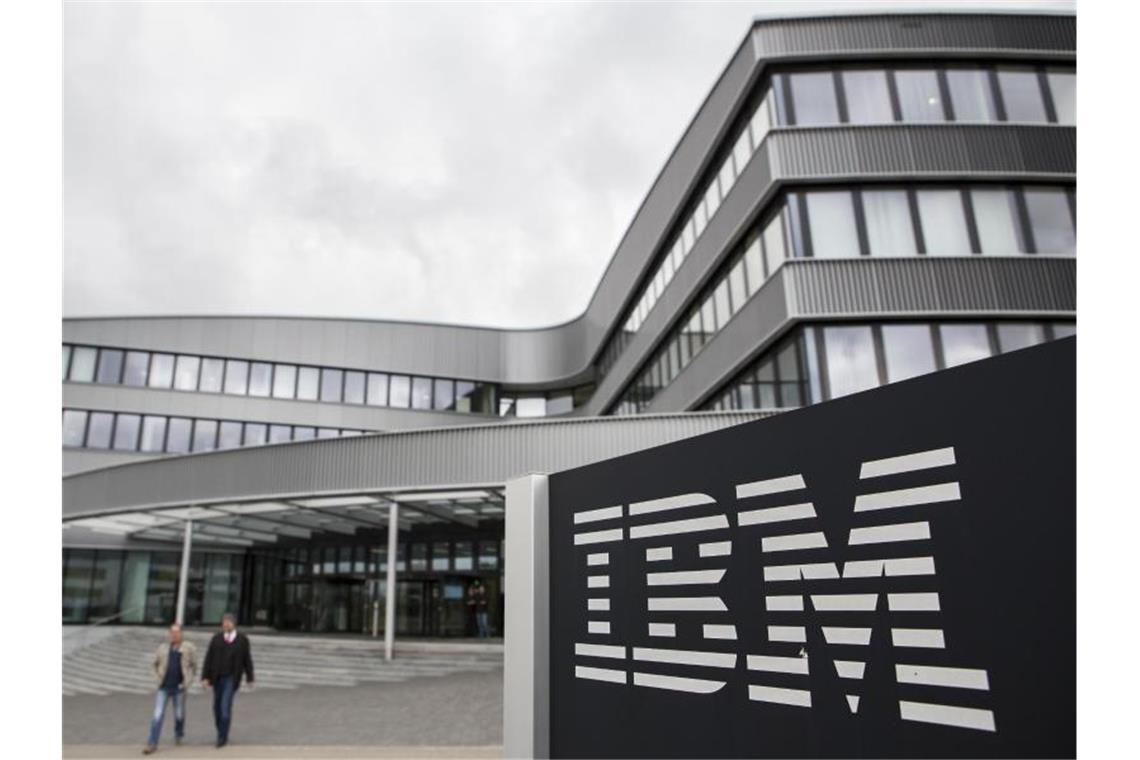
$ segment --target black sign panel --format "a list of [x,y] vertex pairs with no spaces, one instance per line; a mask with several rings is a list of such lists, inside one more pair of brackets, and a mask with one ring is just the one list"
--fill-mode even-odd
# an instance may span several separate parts
[[1074,755],[1076,686],[1075,439],[1075,337],[550,476],[551,675],[551,753],[557,757],[989,757]]

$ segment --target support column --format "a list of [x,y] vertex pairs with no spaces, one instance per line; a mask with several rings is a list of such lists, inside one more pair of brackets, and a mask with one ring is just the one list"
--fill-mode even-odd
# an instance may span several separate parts
[[509,556],[505,574],[505,598],[503,728],[504,758],[549,758],[549,589],[549,488],[547,475],[532,474],[506,482],[504,556]]
[[385,604],[385,660],[391,661],[393,657],[395,625],[396,579],[396,568],[398,553],[398,505],[394,501],[389,505],[388,528],[388,543]]
[[190,559],[192,543],[192,532],[193,520],[185,520],[180,576],[177,596],[176,617],[176,624],[182,626],[184,622],[190,564]]

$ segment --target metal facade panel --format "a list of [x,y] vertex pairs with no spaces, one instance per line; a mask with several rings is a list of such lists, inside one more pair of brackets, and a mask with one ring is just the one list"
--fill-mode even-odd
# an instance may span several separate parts
[[66,518],[151,506],[201,503],[373,490],[377,491],[502,484],[519,474],[568,468],[767,416],[769,411],[646,416],[638,418],[594,418],[417,431],[246,448],[150,460],[72,475],[63,479],[63,513]]

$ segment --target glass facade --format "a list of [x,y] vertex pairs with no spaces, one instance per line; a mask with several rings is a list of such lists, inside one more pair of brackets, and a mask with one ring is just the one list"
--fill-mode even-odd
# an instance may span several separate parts
[[789,190],[777,198],[692,304],[655,353],[609,412],[620,415],[642,413],[661,389],[669,384],[787,258],[847,258],[912,256],[1037,255],[1076,255],[1075,189],[1070,186],[1020,185],[951,185],[926,183],[905,185],[884,184]]
[[[1010,122],[1075,125],[1075,68],[1055,65],[1025,66],[954,64],[934,66],[894,65],[852,65],[841,68],[779,69],[759,83],[750,107],[752,111],[726,139],[703,183],[694,191],[692,204],[658,253],[655,264],[630,307],[620,320],[622,326],[608,341],[597,362],[598,378],[604,377],[636,333],[709,222],[752,155],[773,127],[816,127],[829,125],[952,122],[967,123]],[[828,244],[844,240],[847,230],[832,237],[820,235],[819,257],[846,255],[843,249]],[[931,255],[962,249],[961,240],[940,241],[932,235],[928,242]],[[925,201],[933,225],[938,222],[939,198],[935,195]],[[819,209],[841,201],[822,197],[810,200]],[[838,222],[845,225],[849,218],[847,209],[839,208]],[[953,224],[953,218],[941,218],[947,224]]]
[[823,324],[798,327],[749,366],[701,408],[716,410],[751,409],[786,409],[824,401],[909,378],[1075,334],[1075,322],[995,321],[882,322],[861,324]]

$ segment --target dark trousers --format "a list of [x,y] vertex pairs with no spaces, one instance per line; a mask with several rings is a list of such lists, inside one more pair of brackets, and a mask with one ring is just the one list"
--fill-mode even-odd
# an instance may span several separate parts
[[234,695],[237,689],[237,675],[219,676],[213,684],[214,697],[213,706],[218,741],[228,741],[229,732],[232,720]]

